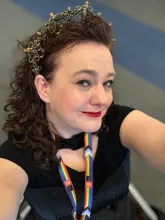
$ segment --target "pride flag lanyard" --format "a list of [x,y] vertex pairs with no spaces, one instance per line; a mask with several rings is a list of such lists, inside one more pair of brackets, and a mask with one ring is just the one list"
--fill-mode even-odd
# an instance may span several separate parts
[[[84,149],[85,163],[85,187],[84,204],[84,208],[80,218],[81,220],[85,220],[90,219],[91,211],[92,207],[93,195],[93,164],[92,145],[92,134],[90,133],[85,133],[84,136],[84,145],[85,151]],[[77,203],[75,190],[69,174],[65,165],[60,156],[61,155],[57,153],[57,156],[59,160],[58,167],[59,172],[64,186],[67,193],[69,197],[73,207],[72,214],[74,220],[78,220],[77,213]]]

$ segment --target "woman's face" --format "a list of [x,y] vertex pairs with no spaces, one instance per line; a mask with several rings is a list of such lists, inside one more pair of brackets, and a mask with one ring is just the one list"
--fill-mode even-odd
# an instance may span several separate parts
[[[104,46],[100,44],[92,43],[84,43],[76,46],[72,49],[64,51],[60,56],[60,66],[54,74],[54,78],[52,82],[47,86],[46,90],[47,96],[46,107],[47,117],[54,125],[59,134],[65,138],[69,138],[74,135],[81,132],[93,132],[98,131],[102,123],[102,119],[111,103],[112,103],[113,97],[111,85],[114,80],[115,74],[112,57],[108,49]],[[90,117],[82,112],[101,112],[101,115],[98,117]]]

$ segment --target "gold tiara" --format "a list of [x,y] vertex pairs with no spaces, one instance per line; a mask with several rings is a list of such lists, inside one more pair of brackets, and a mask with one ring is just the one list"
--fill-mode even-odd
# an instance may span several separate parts
[[[62,21],[68,20],[66,21],[68,21],[72,19],[72,17],[76,16],[83,21],[83,17],[84,19],[88,14],[88,12],[94,14],[93,11],[92,7],[90,7],[88,2],[87,3],[87,0],[83,6],[78,6],[74,9],[72,11],[70,7],[68,7],[67,11],[62,12],[54,15],[53,13],[50,13],[50,17],[43,27],[36,33],[36,36],[34,40],[30,41],[27,48],[24,48],[24,52],[28,54],[29,62],[31,64],[32,68],[32,70],[36,75],[39,74],[43,66],[39,65],[39,61],[44,57],[44,50],[41,45],[41,42],[47,40],[48,36],[48,33],[52,35],[52,36],[56,36],[59,35],[62,28]],[[100,12],[96,14],[99,16],[102,14]]]

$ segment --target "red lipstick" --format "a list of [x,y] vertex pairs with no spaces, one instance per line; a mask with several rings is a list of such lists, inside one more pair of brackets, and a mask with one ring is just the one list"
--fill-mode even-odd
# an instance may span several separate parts
[[88,116],[93,117],[100,117],[101,115],[101,111],[99,112],[82,112]]

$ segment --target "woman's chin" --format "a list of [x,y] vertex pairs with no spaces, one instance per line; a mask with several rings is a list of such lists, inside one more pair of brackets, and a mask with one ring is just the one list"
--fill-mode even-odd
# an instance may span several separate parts
[[100,129],[101,125],[101,122],[100,124],[93,126],[88,125],[90,126],[84,126],[82,129],[83,132],[87,132],[92,133],[96,132]]

